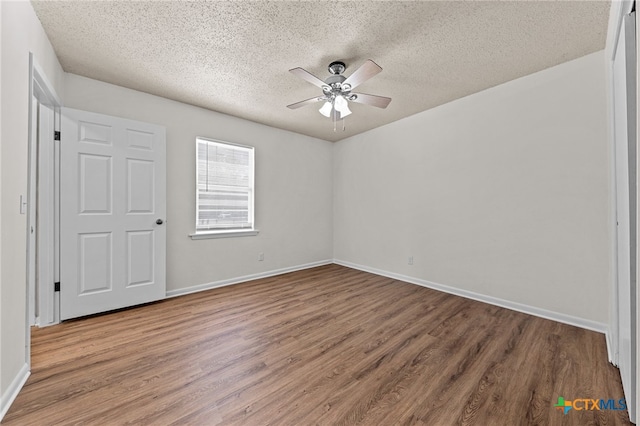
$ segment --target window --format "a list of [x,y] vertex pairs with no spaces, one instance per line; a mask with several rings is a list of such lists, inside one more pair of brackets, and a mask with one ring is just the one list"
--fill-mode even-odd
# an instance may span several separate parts
[[200,138],[196,138],[197,174],[196,217],[196,234],[241,232],[254,230],[254,148]]

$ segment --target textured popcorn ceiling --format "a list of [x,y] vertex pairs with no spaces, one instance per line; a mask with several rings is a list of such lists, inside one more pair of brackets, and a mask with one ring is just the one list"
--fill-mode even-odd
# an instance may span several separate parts
[[[424,2],[289,2],[203,1],[113,2],[33,1],[33,6],[47,33],[65,71],[77,74],[331,141],[335,141],[388,123],[450,101],[604,48],[610,3],[603,1],[548,1],[472,2],[450,1]],[[332,122],[317,112],[321,103],[294,110],[287,109],[286,105],[321,94],[321,90],[289,73],[290,68],[301,67],[323,79],[328,76],[327,66],[331,61],[342,60],[347,64],[346,77],[370,57],[384,70],[355,91],[394,98],[386,110],[350,103],[353,114],[346,119],[346,131],[334,132]]]

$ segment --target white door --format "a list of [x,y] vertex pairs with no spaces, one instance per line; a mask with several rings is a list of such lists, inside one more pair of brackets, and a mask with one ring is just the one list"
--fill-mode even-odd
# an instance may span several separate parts
[[104,115],[64,108],[61,119],[60,222],[60,311],[62,320],[120,308],[162,299],[166,296],[165,265],[166,160],[165,149],[165,131],[163,127]]
[[[636,279],[636,226],[635,217],[637,200],[635,188],[636,170],[636,156],[635,135],[631,135],[629,131],[631,125],[635,126],[635,101],[635,89],[631,87],[636,72],[629,73],[629,66],[632,62],[628,56],[631,49],[635,52],[633,41],[636,32],[627,26],[630,22],[626,17],[621,26],[618,42],[613,61],[614,134],[615,138],[616,175],[617,245],[617,313],[618,334],[617,338],[618,352],[617,360],[631,421],[635,421],[635,393],[636,379],[635,346],[635,326],[636,308],[635,303]],[[634,92],[631,99],[630,89]]]

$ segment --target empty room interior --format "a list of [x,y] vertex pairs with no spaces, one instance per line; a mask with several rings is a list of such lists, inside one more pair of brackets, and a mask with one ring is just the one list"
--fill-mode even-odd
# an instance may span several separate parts
[[313,1],[21,1],[0,1],[0,420],[7,425],[120,424],[259,425],[396,425],[527,425],[635,424],[638,404],[638,265],[637,42],[635,1],[427,1],[423,2]]

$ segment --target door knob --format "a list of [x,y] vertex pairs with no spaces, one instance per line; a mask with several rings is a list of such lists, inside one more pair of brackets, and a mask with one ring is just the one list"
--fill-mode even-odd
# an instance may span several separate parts
[[163,220],[161,219],[157,219],[156,222],[157,225],[161,225],[163,224]]

